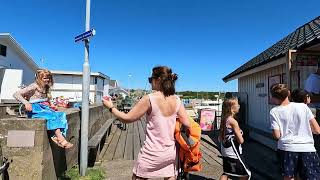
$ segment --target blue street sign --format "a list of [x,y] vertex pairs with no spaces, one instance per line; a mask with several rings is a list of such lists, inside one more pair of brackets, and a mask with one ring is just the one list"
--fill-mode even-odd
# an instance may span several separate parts
[[85,32],[75,37],[75,42],[82,41],[89,38],[90,37],[95,35],[96,33],[95,29],[91,29],[91,30]]

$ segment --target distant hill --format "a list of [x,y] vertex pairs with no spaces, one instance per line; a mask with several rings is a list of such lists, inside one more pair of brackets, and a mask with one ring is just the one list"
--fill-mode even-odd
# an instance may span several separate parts
[[[178,95],[182,95],[183,97],[183,99],[196,99],[194,98],[203,99],[207,99],[216,100],[219,95],[219,92],[208,92],[202,91],[198,92],[194,91],[180,91],[182,92],[177,92]],[[220,93],[220,98],[224,97],[224,93]]]

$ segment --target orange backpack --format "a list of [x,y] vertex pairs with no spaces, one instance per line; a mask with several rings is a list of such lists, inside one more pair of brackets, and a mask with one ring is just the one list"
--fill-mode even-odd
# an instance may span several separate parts
[[203,168],[202,167],[200,163],[200,160],[202,156],[200,149],[201,129],[199,124],[194,121],[191,117],[189,117],[190,127],[191,128],[186,128],[180,123],[178,119],[177,120],[175,128],[175,138],[179,145],[180,146],[179,151],[179,158],[180,162],[182,162],[183,166],[182,166],[184,171],[186,172],[193,171],[199,171]]

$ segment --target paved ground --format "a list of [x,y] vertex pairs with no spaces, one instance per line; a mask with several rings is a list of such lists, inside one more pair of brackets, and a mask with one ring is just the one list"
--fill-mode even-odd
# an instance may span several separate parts
[[[106,141],[104,149],[102,152],[102,158],[101,167],[106,170],[107,179],[114,180],[122,180],[131,179],[133,164],[142,145],[145,138],[144,128],[145,130],[145,122],[143,118],[142,120],[128,125],[125,130],[120,124],[114,124],[111,128],[111,132]],[[247,157],[246,160],[252,171],[253,175],[252,179],[262,180],[267,179],[280,179],[276,153],[270,149],[254,141],[248,140],[244,146],[244,155]],[[190,174],[190,179],[193,180],[218,179],[222,173],[222,162],[221,155],[219,151],[220,147],[217,141],[217,133],[203,133],[201,142],[202,160],[202,164],[203,168],[201,172],[194,172]]]
[[[242,147],[243,147],[243,153],[245,160],[246,163],[249,167],[252,173],[252,178],[250,179],[259,180],[275,180],[282,179],[282,178],[280,174],[280,168],[277,156],[277,153],[273,150],[253,140],[249,139],[250,140],[246,140]],[[218,132],[212,132],[207,134],[214,143],[219,145],[218,140]]]

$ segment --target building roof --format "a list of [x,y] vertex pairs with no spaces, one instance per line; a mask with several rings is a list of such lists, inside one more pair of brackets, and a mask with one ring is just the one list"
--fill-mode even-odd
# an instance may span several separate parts
[[4,39],[8,41],[11,45],[14,48],[25,57],[26,62],[35,70],[40,68],[39,67],[35,62],[33,59],[22,47],[13,37],[10,33],[0,33],[0,39]]
[[285,56],[289,49],[295,50],[302,49],[320,42],[320,15],[318,17],[298,28],[294,31],[264,51],[238,68],[234,71],[223,78],[223,81],[227,82],[233,77],[244,72],[254,68],[270,62],[279,58],[280,57]]
[[117,88],[110,88],[109,91],[110,96],[111,94],[115,94],[124,93],[125,95],[129,95],[129,92],[126,90],[120,87],[115,87]]
[[[80,71],[71,71],[55,70],[51,70],[49,71],[53,74],[66,75],[77,75],[82,76],[82,72]],[[106,75],[100,72],[91,72],[91,76],[97,76],[101,77],[105,79],[109,79],[111,78]]]

